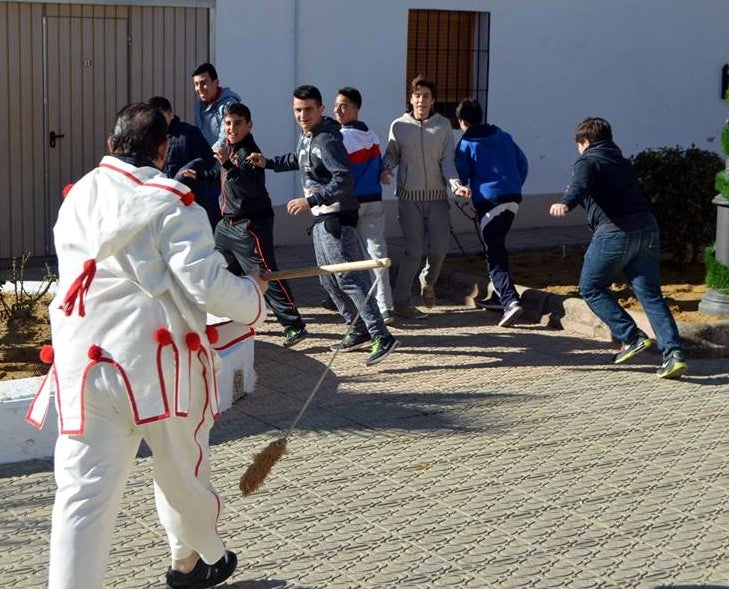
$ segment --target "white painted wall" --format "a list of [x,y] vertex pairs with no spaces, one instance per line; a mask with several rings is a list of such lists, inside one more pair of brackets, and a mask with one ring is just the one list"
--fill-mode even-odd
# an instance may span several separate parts
[[[407,14],[409,8],[459,9],[491,12],[490,74],[488,108],[490,121],[509,131],[528,155],[532,167],[525,189],[526,199],[518,220],[522,226],[554,225],[544,207],[566,186],[576,154],[572,140],[574,125],[586,116],[604,116],[612,122],[616,140],[628,156],[650,146],[677,145],[719,149],[714,140],[729,111],[729,105],[719,99],[720,69],[729,58],[729,3],[725,0],[439,0],[370,0],[361,3],[330,0],[267,0],[263,2],[217,0],[214,19],[215,58],[223,84],[234,87],[253,110],[256,138],[266,153],[273,155],[294,149],[297,134],[290,108],[291,92],[297,84],[314,83],[323,93],[328,114],[337,87],[352,84],[363,92],[362,118],[386,141],[390,121],[404,111]],[[299,190],[296,174],[269,174],[269,186],[274,203],[281,205]],[[277,214],[278,235],[288,241],[300,239],[298,226],[289,226],[285,213]],[[572,216],[567,223],[581,222],[580,216]]]

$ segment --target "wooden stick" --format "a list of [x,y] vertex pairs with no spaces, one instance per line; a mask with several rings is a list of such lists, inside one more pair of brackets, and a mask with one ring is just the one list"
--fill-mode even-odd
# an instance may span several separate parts
[[267,281],[289,279],[309,277],[327,274],[358,271],[364,271],[379,268],[386,268],[390,266],[391,262],[390,258],[383,258],[379,259],[373,259],[325,265],[316,267],[308,267],[270,272],[260,277]]

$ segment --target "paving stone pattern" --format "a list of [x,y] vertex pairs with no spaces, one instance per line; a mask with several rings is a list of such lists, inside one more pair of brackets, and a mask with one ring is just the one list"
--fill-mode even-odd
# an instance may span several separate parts
[[[336,315],[317,307],[321,294],[314,279],[292,283],[313,336],[294,349],[282,349],[279,324],[269,321],[256,341],[257,390],[225,413],[213,431],[214,483],[226,501],[220,528],[230,548],[238,552],[241,566],[227,587],[240,589],[471,588],[729,588],[729,459],[726,452],[729,435],[729,362],[725,359],[691,360],[691,373],[680,382],[663,381],[653,375],[659,357],[649,354],[618,368],[607,364],[611,346],[538,325],[499,329],[496,314],[450,306],[436,306],[427,321],[393,328],[402,348],[381,364],[366,368],[367,351],[338,354],[319,392],[288,441],[288,454],[275,466],[261,490],[249,499],[241,497],[236,485],[252,456],[287,429],[333,355],[328,346],[344,336],[344,326]],[[6,587],[44,587],[53,481],[48,461],[0,466],[2,511],[0,533],[0,575]],[[151,483],[151,459],[141,454],[127,489],[108,568],[107,588],[162,587],[168,557],[165,537],[156,519]],[[310,265],[309,249],[281,250],[281,266]]]

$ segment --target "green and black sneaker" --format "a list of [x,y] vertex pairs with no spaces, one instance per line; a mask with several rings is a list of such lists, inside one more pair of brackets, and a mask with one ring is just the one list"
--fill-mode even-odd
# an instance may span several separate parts
[[661,378],[670,379],[678,379],[685,373],[688,367],[681,352],[677,350],[673,350],[666,358],[661,366],[657,371],[657,375]]
[[645,334],[641,332],[636,339],[636,340],[629,344],[622,344],[620,349],[613,357],[613,364],[620,364],[626,361],[649,348],[655,342]]

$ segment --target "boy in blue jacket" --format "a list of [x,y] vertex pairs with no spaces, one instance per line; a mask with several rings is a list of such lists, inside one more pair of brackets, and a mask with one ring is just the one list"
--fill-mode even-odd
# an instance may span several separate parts
[[483,110],[475,99],[463,99],[456,108],[456,115],[464,134],[456,146],[455,163],[462,183],[470,185],[473,205],[478,217],[480,229],[486,249],[486,260],[492,285],[503,309],[503,314],[498,326],[504,327],[513,325],[522,313],[519,296],[509,271],[508,254],[505,241],[522,199],[521,190],[528,173],[528,162],[526,156],[508,133],[491,124],[483,123]]
[[608,288],[621,274],[625,274],[655,333],[663,361],[657,372],[660,378],[679,378],[687,369],[676,324],[661,292],[660,279],[660,245],[658,224],[647,203],[642,197],[631,164],[613,141],[611,126],[605,119],[591,117],[582,121],[576,128],[575,139],[580,156],[575,163],[571,180],[562,199],[550,207],[551,216],[563,217],[578,205],[585,207],[589,227],[594,234],[585,256],[579,282],[579,290],[591,310],[609,327],[613,337],[622,343],[620,350],[612,357],[615,364],[623,363],[652,345],[654,341],[640,330],[633,319],[616,300]]

